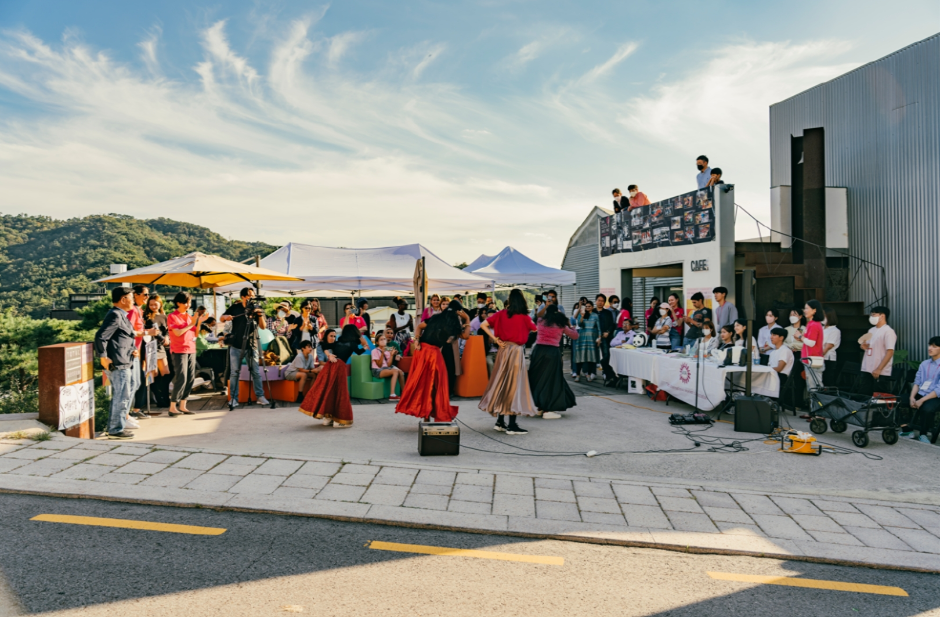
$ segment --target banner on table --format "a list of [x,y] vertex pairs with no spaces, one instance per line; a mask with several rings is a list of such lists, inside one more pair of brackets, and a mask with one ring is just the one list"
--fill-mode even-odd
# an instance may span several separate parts
[[714,186],[625,211],[600,219],[600,244],[602,257],[618,253],[646,250],[667,246],[681,246],[709,242],[715,240],[715,213]]
[[94,389],[93,379],[85,382],[59,387],[59,423],[58,430],[64,430],[82,423],[93,417],[95,408]]

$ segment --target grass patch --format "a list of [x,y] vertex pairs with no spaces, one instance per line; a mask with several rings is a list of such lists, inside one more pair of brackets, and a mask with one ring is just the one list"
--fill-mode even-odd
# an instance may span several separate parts
[[28,438],[38,442],[48,441],[52,439],[52,433],[47,431],[48,432],[33,433],[27,436]]

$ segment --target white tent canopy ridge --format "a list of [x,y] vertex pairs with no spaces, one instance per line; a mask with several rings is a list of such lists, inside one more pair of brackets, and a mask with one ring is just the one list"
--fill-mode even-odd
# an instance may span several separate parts
[[571,285],[576,283],[576,273],[545,266],[529,258],[514,248],[508,246],[493,257],[482,255],[465,269],[481,277],[494,280],[498,286],[509,287],[541,287]]
[[[495,290],[495,282],[491,277],[479,276],[453,267],[420,244],[365,249],[324,247],[295,243],[289,243],[261,260],[260,266],[302,280],[287,282],[273,282],[263,286],[264,295],[281,296],[323,294],[372,296],[395,294],[411,296],[414,292],[414,274],[416,261],[424,256],[428,275],[428,292],[453,294]],[[219,289],[223,293],[237,291],[241,286],[235,285]]]

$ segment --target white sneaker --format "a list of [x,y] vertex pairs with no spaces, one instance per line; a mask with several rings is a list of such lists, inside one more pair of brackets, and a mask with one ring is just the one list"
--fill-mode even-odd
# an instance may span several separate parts
[[589,374],[587,377],[587,378],[589,382],[593,382],[595,378],[595,375],[593,374]]
[[575,375],[574,377],[574,381],[576,382],[580,382],[580,375]]
[[543,412],[541,416],[544,419],[558,419],[562,417],[562,415],[558,413],[549,411],[550,412]]
[[576,379],[578,376],[578,374],[574,372],[572,372],[571,375],[571,377]]
[[141,427],[138,422],[134,417],[128,416],[125,420],[125,428],[137,429]]
[[322,421],[322,425],[326,426],[330,426],[334,424],[332,418],[324,418]]
[[230,401],[230,408],[233,409],[237,408],[239,405],[238,401],[237,400],[234,400]]
[[271,403],[263,396],[258,399],[257,403],[263,406],[267,406]]
[[333,423],[333,428],[349,428],[353,425],[347,424]]

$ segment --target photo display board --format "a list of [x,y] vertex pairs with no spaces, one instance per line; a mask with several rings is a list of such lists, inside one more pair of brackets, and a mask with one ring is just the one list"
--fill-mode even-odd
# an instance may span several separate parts
[[665,246],[681,246],[715,241],[715,213],[714,186],[629,210],[624,210],[614,215],[602,218],[600,222],[600,245],[602,258],[614,254],[647,250]]

